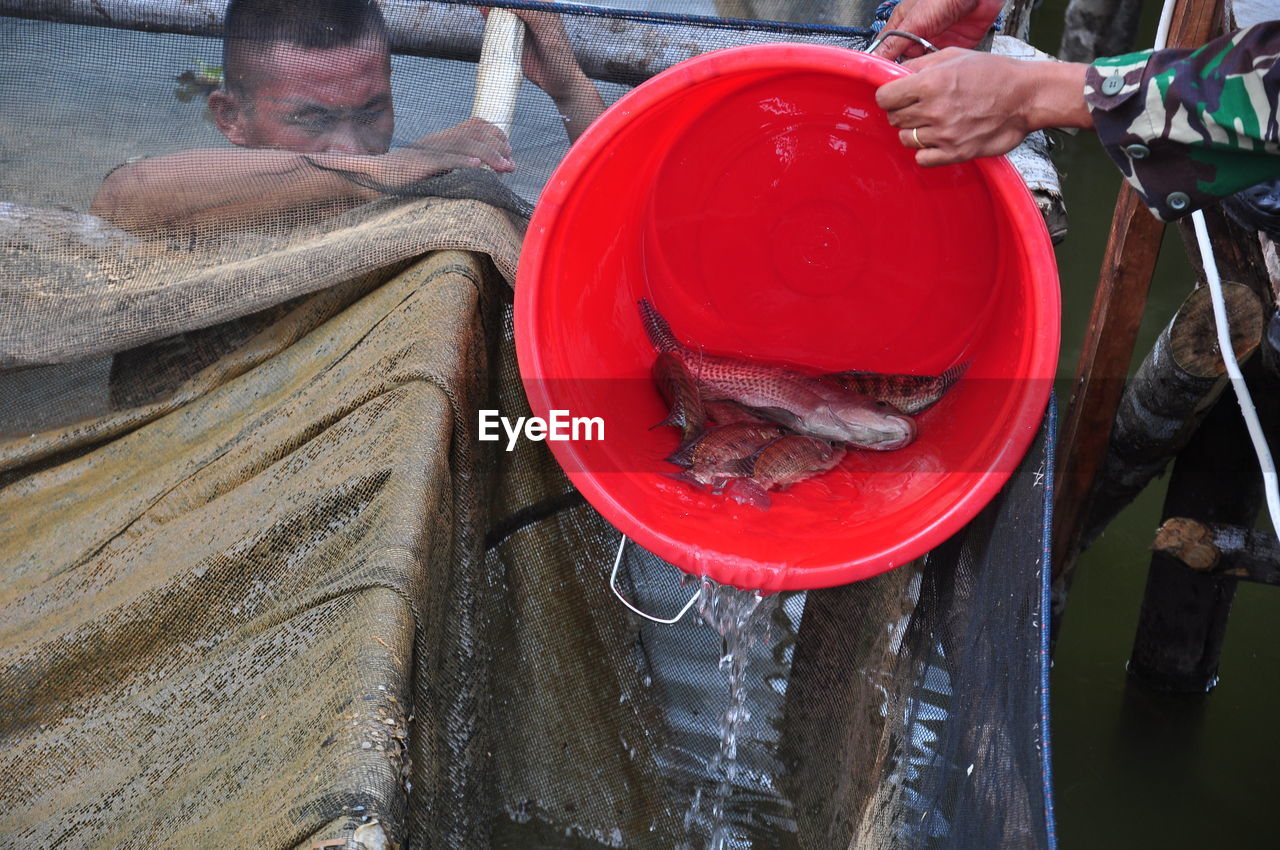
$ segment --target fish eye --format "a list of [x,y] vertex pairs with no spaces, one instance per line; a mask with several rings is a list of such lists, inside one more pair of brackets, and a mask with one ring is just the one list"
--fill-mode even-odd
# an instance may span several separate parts
[[889,407],[888,403],[882,400],[877,400],[875,403],[877,407]]

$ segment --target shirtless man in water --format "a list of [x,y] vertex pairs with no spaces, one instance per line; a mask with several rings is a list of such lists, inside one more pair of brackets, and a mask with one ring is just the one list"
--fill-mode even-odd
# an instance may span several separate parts
[[[509,141],[497,127],[475,117],[395,150],[390,149],[394,121],[388,32],[375,0],[232,0],[227,9],[224,32],[224,87],[209,95],[209,108],[220,131],[237,148],[188,150],[120,166],[105,179],[89,211],[131,231],[162,233],[249,224],[289,214],[289,218],[330,215],[383,196],[374,186],[399,187],[456,168],[486,165],[501,173],[515,169]],[[552,98],[563,117],[570,140],[574,140],[604,108],[598,91],[574,61],[560,18],[548,13],[518,12],[529,33],[524,53],[524,74]]]

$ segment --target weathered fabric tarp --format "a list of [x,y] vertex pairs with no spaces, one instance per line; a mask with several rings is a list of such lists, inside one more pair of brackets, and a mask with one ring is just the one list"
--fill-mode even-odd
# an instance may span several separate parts
[[24,779],[5,786],[1,833],[22,846],[293,846],[360,805],[393,835],[404,834],[406,787],[457,778],[460,793],[473,754],[459,725],[473,723],[464,692],[483,687],[482,666],[468,660],[467,599],[454,578],[481,572],[482,510],[487,485],[462,417],[485,391],[489,346],[483,325],[500,321],[501,280],[477,256],[441,251],[385,281],[370,275],[304,300],[189,382],[183,398],[149,421],[97,446],[95,431],[46,437],[70,457],[1,490],[0,670],[5,775]]

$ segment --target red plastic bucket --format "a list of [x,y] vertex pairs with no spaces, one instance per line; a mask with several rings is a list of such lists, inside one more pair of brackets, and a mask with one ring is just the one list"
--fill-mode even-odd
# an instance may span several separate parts
[[[1059,296],[1054,254],[1041,216],[1017,172],[1001,157],[937,169],[920,169],[873,101],[877,85],[907,71],[867,55],[832,47],[776,44],[724,50],[697,57],[660,74],[619,100],[577,142],[544,189],[526,237],[515,296],[516,343],[522,379],[535,416],[602,419],[605,438],[553,441],[550,448],[575,485],[612,525],[650,551],[689,572],[749,590],[808,589],[847,583],[893,568],[932,549],[969,521],[1002,487],[1038,430],[1054,375],[1059,341]],[[938,404],[918,416],[918,441],[896,452],[853,451],[831,472],[774,494],[768,511],[695,489],[666,475],[677,469],[663,460],[679,442],[676,428],[651,428],[667,411],[648,373],[655,357],[635,305],[648,297],[682,340],[714,352],[803,365],[815,372],[850,370],[934,374],[965,360],[969,370]]]

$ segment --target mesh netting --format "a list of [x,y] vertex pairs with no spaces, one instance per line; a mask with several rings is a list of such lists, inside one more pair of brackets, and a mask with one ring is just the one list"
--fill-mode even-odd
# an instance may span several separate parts
[[[735,17],[785,17],[829,26],[814,28],[568,8],[542,59],[561,70],[520,88],[507,170],[478,167],[494,143],[468,123],[482,20],[473,4],[383,2],[390,45],[391,152],[358,139],[381,121],[379,93],[275,91],[281,122],[315,137],[346,131],[348,143],[266,145],[240,136],[219,104],[223,2],[4,3],[0,79],[0,694],[0,845],[15,847],[704,847],[1048,847],[1042,627],[1046,445],[1043,434],[1002,494],[957,537],[919,561],[849,587],[772,596],[759,606],[754,640],[720,634],[693,614],[668,627],[631,616],[610,593],[607,576],[620,538],[574,490],[542,443],[520,440],[514,452],[476,439],[476,409],[528,415],[512,345],[511,291],[529,208],[591,107],[567,97],[561,84],[581,68],[605,105],[645,78],[696,52],[781,38],[864,47],[866,32],[830,26],[870,23],[872,4],[723,2],[693,10]],[[693,591],[673,568],[628,546],[618,582],[642,608],[674,612]],[[735,775],[725,786],[726,648],[741,661]],[[249,96],[235,116],[269,108]]]

